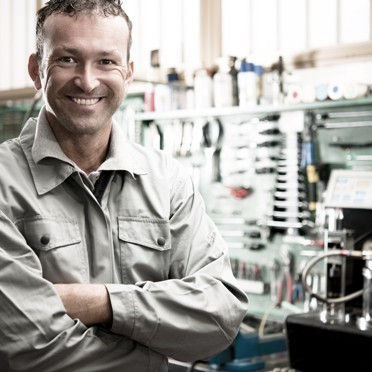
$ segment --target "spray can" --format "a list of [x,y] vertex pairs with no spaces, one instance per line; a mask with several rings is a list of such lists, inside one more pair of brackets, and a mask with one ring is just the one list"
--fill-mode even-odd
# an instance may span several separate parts
[[230,73],[230,67],[226,59],[221,59],[219,62],[219,68],[218,72],[214,75],[213,79],[213,83],[214,103],[215,107],[231,107],[233,104],[233,81],[232,77]]
[[255,72],[255,67],[253,63],[249,63],[244,59],[243,59],[240,66],[240,70],[238,74],[239,101],[239,107],[249,107],[253,106],[257,104],[257,90],[258,80],[257,75]]
[[209,108],[213,106],[213,82],[211,77],[206,69],[202,68],[203,69],[199,69],[195,72],[194,81],[194,90],[195,108]]

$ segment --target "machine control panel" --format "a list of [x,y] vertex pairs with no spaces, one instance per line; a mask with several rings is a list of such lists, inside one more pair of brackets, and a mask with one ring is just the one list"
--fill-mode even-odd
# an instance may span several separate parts
[[365,171],[343,170],[338,169],[332,171],[327,188],[325,199],[325,207],[336,208],[343,208],[372,209],[372,171]]

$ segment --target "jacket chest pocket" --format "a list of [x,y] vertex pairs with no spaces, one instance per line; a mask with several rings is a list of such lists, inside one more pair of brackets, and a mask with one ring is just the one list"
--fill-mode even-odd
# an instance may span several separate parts
[[40,260],[43,271],[43,277],[54,283],[59,283],[88,282],[88,267],[83,248],[79,228],[76,222],[64,219],[52,218],[36,218],[30,219],[24,221],[24,234],[27,242],[37,254]]
[[170,250],[171,246],[169,221],[165,220],[127,217],[118,217],[118,227],[121,261],[122,281],[127,284],[142,281],[160,281],[168,278],[170,258]]

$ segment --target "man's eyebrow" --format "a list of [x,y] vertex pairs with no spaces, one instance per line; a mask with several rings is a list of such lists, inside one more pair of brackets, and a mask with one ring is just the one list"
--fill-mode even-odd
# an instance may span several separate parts
[[104,56],[116,55],[120,56],[120,54],[118,50],[116,49],[111,49],[113,50],[108,50],[100,52],[99,54],[103,55]]
[[55,48],[55,51],[62,51],[67,52],[73,54],[79,54],[79,50],[78,49],[66,46],[60,46]]
[[[62,51],[73,54],[74,55],[79,55],[81,54],[81,50],[71,47],[62,45],[56,48],[55,51]],[[103,50],[96,53],[102,56],[111,56],[115,55],[116,56],[120,56],[120,54],[118,50],[116,49],[112,49],[108,50]]]

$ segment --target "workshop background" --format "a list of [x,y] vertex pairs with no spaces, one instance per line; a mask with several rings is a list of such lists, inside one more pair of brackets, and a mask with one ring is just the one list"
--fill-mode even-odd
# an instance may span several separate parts
[[[232,347],[214,358],[191,365],[170,360],[173,371],[370,371],[369,352],[372,341],[372,244],[371,238],[372,206],[372,0],[123,0],[123,6],[133,21],[133,44],[131,57],[135,67],[134,81],[116,117],[130,140],[167,151],[184,164],[204,198],[207,210],[225,239],[230,253],[233,272],[251,299],[248,314]],[[27,58],[35,49],[34,27],[36,10],[46,2],[41,0],[0,0],[0,141],[17,136],[27,118],[37,114],[43,103],[41,96],[35,92],[27,72]]]

